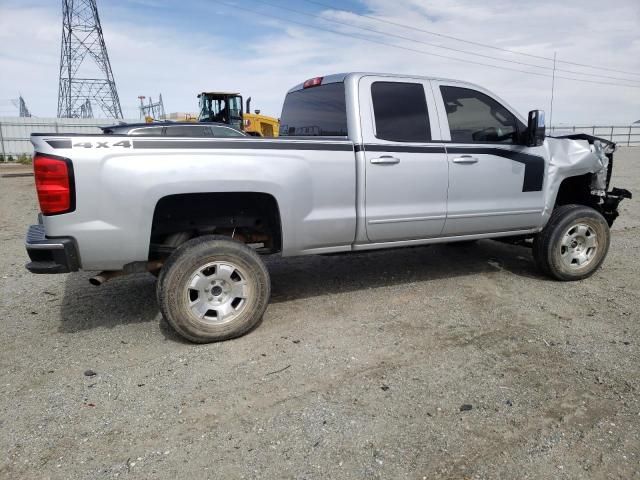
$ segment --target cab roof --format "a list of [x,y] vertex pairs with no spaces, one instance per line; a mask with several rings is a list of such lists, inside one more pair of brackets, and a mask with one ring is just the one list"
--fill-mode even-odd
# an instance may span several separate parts
[[[376,72],[342,72],[344,73],[328,74],[330,75],[321,76],[322,80],[322,85],[333,83],[337,83],[344,82],[349,77],[361,77],[370,76],[412,78],[422,80],[434,80],[450,82],[464,83],[471,86],[483,88],[479,86],[463,80],[429,76],[408,74],[399,74]],[[302,82],[292,88],[286,93],[290,93],[298,90],[302,90],[305,82]]]
[[208,95],[235,96],[239,96],[242,94],[235,92],[202,92],[198,94],[198,98],[199,97],[203,95]]

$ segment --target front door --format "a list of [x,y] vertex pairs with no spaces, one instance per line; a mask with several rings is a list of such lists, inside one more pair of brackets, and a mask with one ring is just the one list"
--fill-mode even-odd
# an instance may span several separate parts
[[447,121],[442,123],[442,129],[450,135],[450,141],[446,145],[449,168],[448,208],[447,219],[443,232],[445,236],[525,230],[540,226],[543,207],[543,183],[545,176],[545,155],[543,147],[526,147],[518,140],[526,127],[511,111],[486,93],[450,82],[433,82],[440,108]]
[[433,143],[433,137],[439,138],[439,131],[434,100],[429,82],[389,77],[377,77],[371,76],[362,78],[359,89],[362,116],[363,146],[365,161],[365,209],[367,238],[372,242],[398,241],[434,237],[441,234],[446,218],[448,171],[447,160],[443,143]]

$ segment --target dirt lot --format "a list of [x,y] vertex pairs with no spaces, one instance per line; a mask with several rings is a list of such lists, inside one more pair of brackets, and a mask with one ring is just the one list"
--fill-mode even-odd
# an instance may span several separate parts
[[0,314],[5,332],[0,339],[0,479],[202,478],[391,479],[478,478],[640,478],[640,311],[640,149],[619,151],[613,185],[633,190],[637,199],[624,202],[607,261],[597,276],[579,283],[557,283],[537,274],[527,249],[486,241],[467,247],[435,246],[343,256],[269,260],[274,296],[261,326],[245,337],[220,344],[191,345],[178,338],[162,320],[155,303],[155,279],[149,275],[123,277],[98,288],[88,285],[88,274],[33,276],[23,268],[26,258],[22,243],[26,226],[35,220],[37,211],[32,178],[0,178]]

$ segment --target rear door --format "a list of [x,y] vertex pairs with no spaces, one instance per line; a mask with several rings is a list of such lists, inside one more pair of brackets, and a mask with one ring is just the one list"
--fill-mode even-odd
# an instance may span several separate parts
[[448,213],[443,232],[444,236],[523,230],[536,227],[540,224],[543,205],[542,187],[545,176],[544,148],[540,147],[530,148],[520,144],[521,134],[526,126],[505,106],[486,92],[453,82],[433,81],[435,95],[439,110],[443,136],[450,136],[446,146],[449,168]]
[[360,80],[359,95],[365,164],[365,209],[367,238],[373,242],[397,241],[433,237],[441,234],[446,219],[448,171],[447,161],[443,143],[439,141],[439,128],[433,94],[429,81],[391,77],[366,76]]

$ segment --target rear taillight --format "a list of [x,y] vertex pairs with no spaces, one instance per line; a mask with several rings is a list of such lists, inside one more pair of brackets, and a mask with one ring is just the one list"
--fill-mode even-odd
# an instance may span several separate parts
[[36,188],[41,210],[44,215],[51,215],[71,212],[74,208],[72,170],[71,162],[68,160],[36,153],[33,162]]

